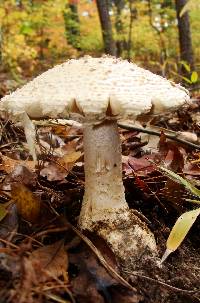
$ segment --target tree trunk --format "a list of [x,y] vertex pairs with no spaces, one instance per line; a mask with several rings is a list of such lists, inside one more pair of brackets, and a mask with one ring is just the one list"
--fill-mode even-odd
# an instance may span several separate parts
[[131,56],[132,40],[132,31],[134,16],[135,11],[133,7],[133,0],[129,0],[129,8],[130,14],[129,29],[128,36],[127,51],[127,58],[129,62],[131,60]]
[[125,36],[124,31],[124,25],[122,19],[122,10],[123,10],[125,5],[125,1],[123,0],[113,0],[113,2],[116,8],[115,24],[115,28],[117,36],[116,41],[116,50],[117,56],[121,56],[121,55],[123,51],[126,47],[126,42],[124,36]]
[[3,60],[3,27],[1,24],[0,31],[0,64],[4,63],[3,62],[2,58]]
[[[192,45],[192,41],[190,27],[190,23],[189,16],[188,12],[186,12],[181,16],[180,17],[180,13],[187,2],[187,0],[175,0],[177,17],[178,21],[179,40],[180,50],[180,58],[188,64],[190,65],[191,71],[194,70],[194,59]],[[182,70],[182,73],[185,74],[187,72]]]
[[72,0],[67,2],[69,3],[65,5],[67,6],[66,7],[63,13],[64,20],[65,26],[65,30],[67,42],[71,45],[78,50],[81,50],[80,45],[80,22],[78,12],[78,1]]
[[108,0],[96,0],[98,12],[100,20],[102,31],[102,33],[104,44],[105,53],[116,56],[116,47],[115,42],[113,38],[112,31],[112,26],[109,13],[109,9]]

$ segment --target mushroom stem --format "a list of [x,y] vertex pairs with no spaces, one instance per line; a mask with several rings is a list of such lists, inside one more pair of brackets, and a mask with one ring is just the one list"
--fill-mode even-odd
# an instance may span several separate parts
[[80,216],[79,223],[81,228],[89,230],[92,230],[95,223],[101,221],[107,221],[111,222],[115,220],[119,213],[123,213],[129,209],[125,199],[124,188],[122,180],[121,144],[117,125],[117,121],[105,121],[104,123],[96,125],[84,124],[83,132],[84,146],[85,177],[85,192],[83,200],[83,204]]
[[157,253],[155,238],[148,228],[145,223],[140,220],[129,208],[125,199],[124,188],[122,180],[121,145],[116,121],[106,121],[98,125],[84,124],[84,128],[83,135],[84,139],[85,169],[85,191],[81,213],[79,219],[79,225],[82,229],[96,232],[99,236],[105,240],[112,250],[117,258],[126,265],[137,264],[141,256],[146,260],[152,257],[154,259]]

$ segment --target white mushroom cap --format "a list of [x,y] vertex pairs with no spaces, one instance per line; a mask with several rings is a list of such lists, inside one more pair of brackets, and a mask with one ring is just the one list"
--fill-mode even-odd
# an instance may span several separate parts
[[[96,122],[101,121],[108,116],[113,119],[127,118],[134,119],[141,114],[145,114],[151,111],[151,114],[159,114],[168,111],[175,110],[184,104],[189,102],[189,97],[188,93],[184,88],[146,70],[124,60],[106,56],[101,58],[94,58],[87,56],[80,59],[72,59],[45,72],[21,88],[3,98],[0,104],[0,109],[9,113],[12,117],[16,117],[20,114],[26,112],[30,118],[42,118],[46,117],[55,118],[68,118],[69,116],[77,118],[77,113],[82,115],[87,120]],[[75,117],[72,112],[76,113]]]

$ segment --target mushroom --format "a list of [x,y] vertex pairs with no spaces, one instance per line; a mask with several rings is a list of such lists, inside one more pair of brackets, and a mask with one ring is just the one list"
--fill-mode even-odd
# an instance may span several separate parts
[[21,88],[3,98],[0,104],[0,110],[8,113],[12,119],[23,121],[25,132],[33,157],[36,158],[33,141],[34,137],[34,128],[30,119],[53,118],[71,118],[83,122],[84,159],[85,163],[85,190],[82,207],[79,219],[79,225],[81,229],[95,232],[106,240],[118,258],[125,263],[129,259],[132,264],[141,256],[155,258],[157,253],[155,239],[148,227],[130,210],[126,201],[122,179],[121,144],[117,125],[117,121],[121,119],[136,119],[148,115],[162,114],[176,109],[189,102],[189,94],[184,88],[146,70],[126,61],[107,56],[96,58],[87,56],[79,59],[72,59],[45,72]]

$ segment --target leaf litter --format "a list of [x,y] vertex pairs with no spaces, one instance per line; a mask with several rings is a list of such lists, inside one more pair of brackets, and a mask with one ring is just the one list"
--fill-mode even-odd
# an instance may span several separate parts
[[[144,269],[132,274],[126,270],[120,272],[110,250],[105,244],[99,245],[101,241],[93,235],[84,236],[76,233],[77,218],[80,210],[84,186],[82,135],[81,127],[72,127],[65,125],[37,125],[38,140],[36,146],[39,155],[36,167],[27,152],[25,138],[21,128],[4,121],[5,125],[2,135],[2,140],[0,172],[1,177],[0,232],[0,282],[1,287],[0,296],[4,303],[66,302],[127,303],[153,302],[160,303],[163,295],[166,302],[195,302],[198,293],[190,293],[199,287],[199,251],[199,222],[197,218],[186,238],[177,250],[167,260],[161,268],[151,268],[140,260],[140,265]],[[189,200],[194,198],[187,192],[187,186],[176,182],[167,177],[157,166],[160,165],[198,186],[200,171],[199,155],[192,148],[167,139],[163,130],[159,140],[151,140],[151,149],[142,142],[140,134],[135,131],[129,131],[120,129],[123,152],[123,170],[127,199],[131,208],[135,209],[148,223],[157,239],[160,258],[164,252],[167,239],[177,218],[182,214],[193,211]],[[191,109],[191,116],[194,122],[191,127],[188,116],[181,117],[179,113],[172,124],[169,119],[163,123],[165,128],[167,123],[174,131],[180,130],[180,122],[183,127],[182,131],[193,132],[196,121]],[[72,225],[67,227],[65,216]],[[173,287],[178,289],[178,295],[173,291]],[[158,121],[158,126],[163,127],[162,122]],[[163,286],[159,286],[158,280],[163,282]],[[197,127],[196,133],[199,137],[199,131]],[[148,278],[152,279],[150,286]],[[78,235],[80,241],[76,241]]]

